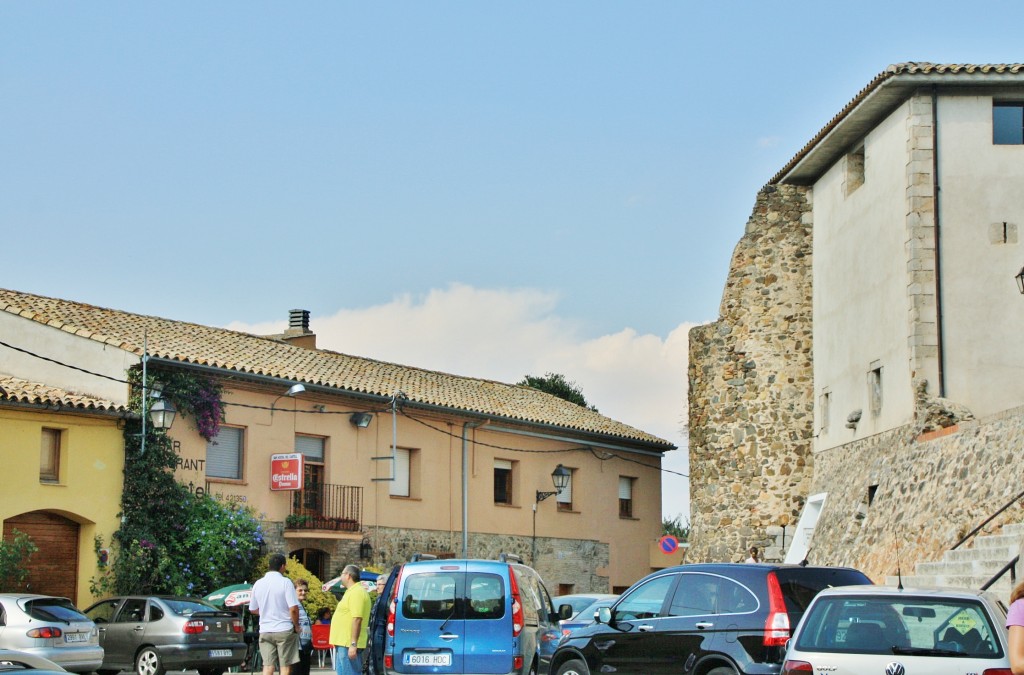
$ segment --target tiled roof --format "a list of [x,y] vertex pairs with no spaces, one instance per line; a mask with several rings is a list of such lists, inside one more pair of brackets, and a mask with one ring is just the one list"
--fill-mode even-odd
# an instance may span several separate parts
[[127,409],[110,401],[73,393],[62,389],[5,375],[0,375],[0,401],[51,406],[58,408],[72,408],[87,411],[99,411],[104,412],[127,413]]
[[769,184],[788,182],[787,175],[863,102],[896,79],[905,80],[908,87],[903,92],[910,92],[915,87],[933,83],[947,85],[1024,83],[1024,64],[936,64],[924,62],[909,62],[890,65],[867,85],[834,117],[770,180]]
[[426,370],[328,351],[302,348],[268,337],[109,309],[71,301],[0,289],[0,310],[86,338],[108,344],[141,356],[144,332],[149,356],[236,372],[285,379],[347,392],[389,397],[399,390],[412,402],[612,437],[666,450],[675,447],[667,441],[551,395],[526,387]]

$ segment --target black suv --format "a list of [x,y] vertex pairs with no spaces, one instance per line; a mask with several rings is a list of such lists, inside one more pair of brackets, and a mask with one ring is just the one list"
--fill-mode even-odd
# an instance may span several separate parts
[[808,604],[819,591],[832,586],[872,584],[866,575],[852,568],[720,563],[683,565],[655,572],[632,585],[611,608],[600,609],[597,622],[565,636],[551,659],[552,675],[587,675],[610,672],[620,675],[659,675],[665,673],[693,675],[778,675],[784,659],[785,645]]

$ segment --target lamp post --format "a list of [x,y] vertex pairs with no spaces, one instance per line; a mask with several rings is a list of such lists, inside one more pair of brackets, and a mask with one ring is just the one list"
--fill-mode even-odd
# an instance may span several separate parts
[[[154,429],[165,431],[171,427],[176,413],[174,406],[168,401],[162,398],[162,386],[155,382],[152,387],[147,387],[147,377],[148,349],[147,338],[144,332],[142,364],[142,383],[140,413],[141,424],[140,457],[145,454],[146,446],[146,425],[147,415],[151,418]],[[147,403],[150,398],[156,399],[147,413]]]
[[571,472],[559,464],[551,475],[555,491],[536,491],[535,500],[533,507],[533,527],[531,553],[531,565],[535,565],[536,551],[536,524],[537,508],[539,503],[550,497],[561,493],[567,486],[571,476]]

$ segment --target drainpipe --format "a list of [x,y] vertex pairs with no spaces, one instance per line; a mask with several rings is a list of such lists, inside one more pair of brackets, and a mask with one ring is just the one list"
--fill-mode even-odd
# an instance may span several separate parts
[[938,111],[937,86],[933,84],[931,93],[933,140],[933,205],[935,292],[938,384],[938,397],[946,397],[944,358],[944,340],[942,304],[942,292],[940,220],[939,146],[938,139]]
[[469,464],[468,457],[468,433],[470,429],[474,429],[487,424],[488,420],[474,422],[467,422],[463,424],[462,441],[462,547],[461,556],[464,560],[469,557],[468,552],[468,495],[469,473],[468,468]]

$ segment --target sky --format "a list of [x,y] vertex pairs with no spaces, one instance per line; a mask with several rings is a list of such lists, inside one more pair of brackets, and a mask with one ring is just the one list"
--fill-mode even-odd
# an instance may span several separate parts
[[663,515],[689,517],[685,418],[687,331],[716,317],[729,262],[760,188],[870,80],[892,62],[1017,63],[1024,3],[995,2],[982,11],[942,0],[923,5],[866,0],[855,5],[804,1],[692,3],[651,0],[324,2],[65,2],[6,0],[0,4],[0,286],[179,320],[264,333],[282,329],[290,309],[308,309],[321,348],[453,373],[510,382],[549,372],[563,373],[603,413],[677,444],[663,465]]

